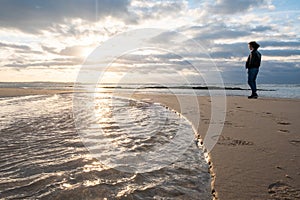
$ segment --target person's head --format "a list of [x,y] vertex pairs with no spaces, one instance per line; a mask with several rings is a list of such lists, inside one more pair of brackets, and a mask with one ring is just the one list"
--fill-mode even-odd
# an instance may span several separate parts
[[254,41],[252,41],[248,43],[249,49],[252,50],[256,50],[261,46],[259,44]]

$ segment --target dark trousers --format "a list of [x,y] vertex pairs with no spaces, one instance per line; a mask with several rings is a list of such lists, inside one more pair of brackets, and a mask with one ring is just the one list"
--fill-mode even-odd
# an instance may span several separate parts
[[256,81],[257,75],[259,71],[259,69],[257,68],[249,68],[248,71],[248,83],[252,91],[252,94],[256,94],[257,89],[256,85]]

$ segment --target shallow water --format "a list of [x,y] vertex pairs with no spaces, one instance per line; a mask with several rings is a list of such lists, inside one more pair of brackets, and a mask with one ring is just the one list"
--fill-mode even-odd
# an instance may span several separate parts
[[[72,95],[46,95],[4,98],[0,98],[0,157],[0,198],[7,199],[160,199],[210,199],[210,177],[203,153],[190,138],[194,137],[190,124],[183,118],[159,105],[100,95],[96,97],[94,113],[86,113],[82,110],[80,117],[72,112]],[[189,143],[188,147],[179,144],[185,144]]]

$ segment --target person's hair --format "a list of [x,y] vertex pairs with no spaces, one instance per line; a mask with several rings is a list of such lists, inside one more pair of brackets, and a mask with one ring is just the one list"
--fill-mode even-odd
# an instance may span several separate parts
[[261,46],[257,43],[255,42],[257,41],[252,41],[248,43],[248,44],[254,48],[256,50]]

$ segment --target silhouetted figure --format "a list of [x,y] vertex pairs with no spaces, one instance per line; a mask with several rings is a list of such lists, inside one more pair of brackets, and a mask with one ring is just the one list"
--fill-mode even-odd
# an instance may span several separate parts
[[248,57],[246,64],[246,68],[248,71],[248,83],[252,91],[252,95],[248,96],[249,99],[256,98],[254,99],[258,98],[256,84],[256,80],[259,69],[261,62],[261,54],[257,50],[260,46],[259,44],[254,41],[252,41],[248,43],[248,46],[251,52],[249,56]]

